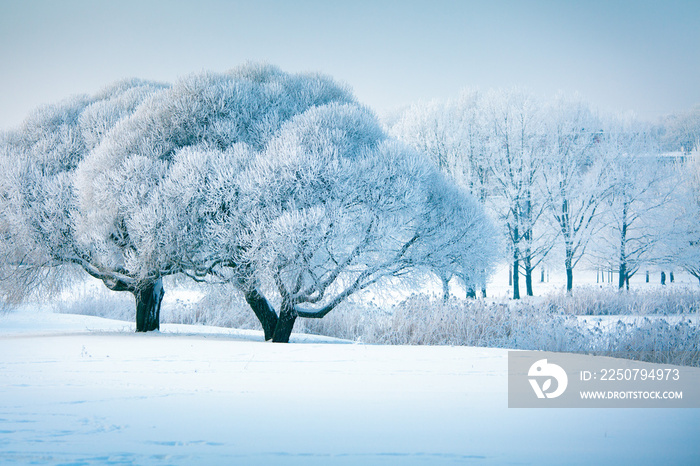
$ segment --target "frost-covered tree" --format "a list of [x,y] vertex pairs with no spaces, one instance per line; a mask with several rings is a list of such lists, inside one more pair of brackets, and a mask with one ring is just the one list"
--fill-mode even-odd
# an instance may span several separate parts
[[700,105],[696,105],[693,109],[668,116],[663,122],[663,142],[667,151],[681,151],[686,154],[689,154],[695,150],[700,150]]
[[676,180],[669,205],[665,206],[664,213],[667,220],[662,239],[662,251],[663,263],[672,267],[680,266],[700,281],[700,157],[698,151],[694,150],[683,160],[677,164],[672,172]]
[[543,180],[542,187],[549,212],[559,230],[559,237],[563,243],[565,268],[567,277],[566,288],[567,292],[571,292],[573,285],[573,269],[583,257],[589,243],[602,226],[602,206],[611,192],[611,188],[605,179],[609,170],[605,151],[600,151],[601,139],[597,122],[586,105],[579,101],[567,100],[562,96],[558,96],[546,109],[547,119],[547,148],[542,170]]
[[629,116],[618,116],[610,119],[604,126],[602,137],[602,150],[606,151],[609,162],[607,179],[610,191],[605,208],[607,231],[598,238],[595,251],[598,261],[618,269],[618,288],[629,287],[629,280],[643,263],[652,263],[659,260],[658,248],[669,220],[664,213],[673,192],[673,181],[670,176],[671,172],[659,156],[658,142],[646,125]]
[[[78,240],[101,269],[120,273],[114,287],[130,291],[137,297],[137,331],[158,329],[160,304],[163,294],[162,277],[182,271],[199,278],[210,274],[215,266],[241,266],[232,262],[230,255],[213,254],[205,245],[206,229],[212,220],[227,216],[234,207],[237,193],[225,184],[211,183],[214,178],[233,175],[246,164],[250,153],[262,150],[285,121],[313,106],[354,100],[349,92],[326,77],[313,74],[292,75],[270,66],[250,64],[225,73],[207,73],[189,76],[148,99],[130,116],[121,120],[82,161],[76,171],[77,206],[75,220]],[[210,197],[203,194],[216,191],[220,196]]]
[[[475,262],[487,256],[494,238],[489,222],[478,203],[445,180],[428,160],[414,151],[387,138],[373,115],[355,104],[334,104],[312,108],[289,121],[263,151],[256,152],[254,163],[237,175],[231,185],[238,194],[225,215],[210,222],[211,246],[225,251],[243,287],[262,295],[259,283],[270,283],[274,298],[264,300],[264,318],[261,322],[267,336],[278,342],[287,342],[297,317],[321,318],[350,296],[383,280],[404,276],[412,272],[449,267],[454,261]],[[272,309],[271,302],[279,302],[279,315]]]
[[[188,186],[203,186],[201,191],[187,190],[186,199],[195,201],[194,210],[209,209],[198,228],[201,233],[200,253],[208,258],[213,273],[237,281],[262,325],[267,339],[287,342],[297,317],[321,318],[350,296],[383,280],[404,276],[409,273],[446,267],[458,260],[465,264],[491,260],[488,252],[494,237],[480,207],[458,189],[448,183],[423,156],[388,139],[371,112],[354,104],[333,104],[313,107],[284,124],[279,134],[261,151],[239,144],[226,151],[203,147],[180,151],[172,171],[206,183],[186,182]],[[272,294],[266,297],[261,284],[270,284]],[[239,162],[221,165],[220,160],[227,158]],[[273,301],[279,303],[278,313],[272,306]]]
[[77,239],[73,221],[76,214],[76,201],[72,178],[79,164],[113,126],[132,112],[149,96],[163,89],[163,85],[136,80],[130,80],[117,83],[92,96],[83,95],[74,97],[57,104],[44,106],[33,112],[18,128],[3,135],[0,145],[0,209],[2,237],[0,243],[4,284],[11,284],[3,289],[18,291],[16,298],[21,298],[25,291],[35,285],[42,285],[49,272],[70,264],[78,266],[91,275],[102,280],[108,287],[112,287],[117,277],[99,268],[89,250],[84,248]]
[[541,223],[547,202],[538,192],[546,145],[542,108],[531,95],[518,90],[491,91],[485,98],[483,109],[487,124],[488,154],[487,160],[492,197],[492,206],[505,228],[512,260],[513,298],[520,299],[520,288],[519,279],[522,267],[525,276],[527,295],[532,296],[532,273],[552,247],[551,229],[543,228]]
[[[403,111],[391,123],[390,134],[407,143],[419,151],[429,155],[444,174],[459,186],[465,189],[483,205],[488,205],[489,199],[486,122],[483,117],[482,97],[478,90],[465,90],[456,98],[444,102],[432,101],[426,104],[414,104]],[[467,295],[474,297],[478,288],[482,289],[482,295],[486,294],[485,281],[488,271],[471,269],[471,267],[443,268],[436,272],[441,279],[443,286],[443,296],[446,300],[449,295],[449,282],[454,275],[463,281],[467,290]]]

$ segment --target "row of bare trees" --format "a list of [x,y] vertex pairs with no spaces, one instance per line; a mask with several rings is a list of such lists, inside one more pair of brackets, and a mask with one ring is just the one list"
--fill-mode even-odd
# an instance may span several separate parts
[[392,134],[430,155],[448,176],[467,189],[485,206],[502,229],[512,273],[513,297],[520,298],[520,279],[524,276],[526,295],[533,295],[533,270],[544,261],[559,257],[566,272],[566,290],[571,292],[574,281],[574,270],[583,259],[593,266],[613,268],[619,273],[619,288],[629,287],[629,280],[644,263],[683,268],[698,276],[698,191],[697,138],[699,110],[668,119],[662,126],[647,124],[628,115],[600,115],[582,100],[561,95],[544,102],[523,90],[482,91],[467,90],[454,99],[414,105],[387,119],[386,123]]

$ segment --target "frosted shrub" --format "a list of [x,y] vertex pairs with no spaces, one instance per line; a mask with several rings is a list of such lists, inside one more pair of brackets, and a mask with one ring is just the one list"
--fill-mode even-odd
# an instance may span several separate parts
[[67,295],[53,303],[53,311],[59,313],[84,315],[101,317],[118,320],[129,321],[134,320],[134,299],[132,295],[124,293],[114,293],[105,288],[99,288],[80,286],[74,286]]
[[603,339],[601,353],[606,355],[652,362],[666,363],[696,366],[700,366],[700,329],[687,318],[671,325],[667,320],[651,320],[646,317],[642,323],[631,324],[618,321],[614,331],[609,333],[608,337]]
[[[445,302],[423,295],[415,295],[385,311],[369,306],[347,305],[328,318],[310,325],[307,320],[302,328],[305,332],[376,344],[436,345],[456,345],[565,352],[582,352],[654,362],[700,366],[700,330],[689,319],[672,324],[662,319],[646,319],[640,324],[619,322],[611,328],[604,329],[599,325],[591,329],[576,318],[557,310],[556,300],[539,304],[510,301],[489,303],[482,300],[474,300]],[[683,293],[678,304],[670,295],[658,299],[667,299],[670,309],[681,308],[686,297]]]
[[626,291],[622,292],[606,288],[580,287],[572,295],[555,294],[548,296],[546,305],[564,314],[583,315],[660,315],[697,314],[700,310],[700,293],[697,289],[676,287],[665,290],[641,291]]
[[232,290],[230,286],[208,286],[206,294],[198,302],[188,303],[184,306],[163,306],[162,322],[172,323],[194,324],[243,329],[260,329],[260,324],[239,292]]

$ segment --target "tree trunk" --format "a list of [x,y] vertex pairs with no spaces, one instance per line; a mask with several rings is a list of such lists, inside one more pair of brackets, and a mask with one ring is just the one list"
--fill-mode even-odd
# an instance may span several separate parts
[[525,268],[526,292],[527,296],[534,296],[533,291],[532,274],[533,270],[532,270],[530,257],[524,258]]
[[520,252],[519,248],[520,238],[518,226],[517,225],[513,227],[513,233],[512,237],[513,245],[513,260],[512,273],[513,295],[513,299],[520,299],[519,278],[519,264]]
[[512,264],[509,264],[508,279],[508,285],[511,286],[513,285],[513,268]]
[[449,300],[450,294],[449,283],[449,279],[446,275],[442,274],[440,276],[442,284],[443,295],[442,300],[443,298],[443,302],[447,302]]
[[160,279],[142,284],[138,289],[133,292],[136,303],[136,332],[147,332],[159,329],[159,316],[161,304],[164,294],[162,279]]
[[567,280],[566,289],[567,293],[571,293],[573,286],[573,265],[572,256],[574,255],[567,250],[565,260],[565,265]]
[[266,341],[272,339],[278,321],[278,317],[264,296],[255,288],[253,290],[244,292],[244,295],[247,302],[254,312],[262,327],[264,332],[264,337]]
[[279,343],[288,343],[290,338],[297,315],[296,311],[293,304],[283,300],[280,311],[280,313],[273,335],[272,341]]
[[[466,298],[476,299],[476,288],[472,285],[467,285],[466,294]],[[485,292],[485,290],[481,290],[484,292]]]
[[627,280],[628,282],[627,271],[626,241],[627,226],[628,228],[627,221],[628,204],[626,201],[623,205],[622,219],[620,243],[620,260],[619,273],[618,288],[622,290]]
[[624,288],[626,279],[627,277],[626,264],[625,262],[621,262],[619,268],[619,274],[618,287],[620,290]]
[[[481,287],[481,293],[483,298],[487,298],[486,291],[486,273],[485,269],[481,269],[479,275]],[[476,284],[474,287],[475,292],[475,296],[474,296],[476,299]]]
[[529,187],[526,191],[524,208],[521,212],[522,218],[525,222],[525,227],[523,236],[525,247],[525,253],[523,259],[526,287],[526,296],[533,296],[532,279],[532,243],[533,239],[532,218],[531,193]]
[[519,280],[519,261],[517,257],[517,252],[513,261],[513,271],[512,275],[513,287],[513,299],[520,299]]

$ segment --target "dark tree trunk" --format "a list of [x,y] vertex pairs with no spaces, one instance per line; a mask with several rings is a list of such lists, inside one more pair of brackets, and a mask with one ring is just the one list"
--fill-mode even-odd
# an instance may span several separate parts
[[508,285],[511,286],[513,285],[513,269],[512,264],[509,264],[508,279]]
[[159,330],[159,316],[161,304],[164,294],[162,279],[160,279],[142,284],[138,289],[133,292],[136,303],[136,332],[144,332]]
[[523,266],[525,275],[526,291],[526,296],[533,296],[532,277],[532,242],[533,238],[532,223],[532,217],[531,194],[529,187],[526,192],[524,208],[522,212],[522,217],[526,222],[524,232],[522,237],[525,242],[525,253],[523,259]]
[[623,203],[621,236],[620,241],[620,260],[619,273],[618,288],[622,290],[625,285],[625,282],[627,282],[629,290],[627,265],[626,246],[627,220],[628,202]]
[[[468,298],[475,299],[476,297],[476,288],[472,285],[467,285],[466,294],[466,298],[470,299]],[[482,290],[482,292],[485,292],[485,290]]]
[[526,288],[526,292],[527,296],[533,296],[532,269],[530,259],[529,257],[524,260],[525,264],[525,274]]
[[566,289],[567,293],[571,293],[573,286],[573,270],[572,255],[568,250],[565,259],[565,265],[567,280]]
[[278,319],[276,314],[266,299],[257,289],[253,289],[253,290],[245,292],[245,298],[261,324],[264,331],[264,336],[266,341],[272,339],[274,334]]
[[519,261],[517,257],[517,252],[513,261],[513,270],[512,274],[513,288],[513,299],[520,299],[519,278]]
[[513,227],[512,242],[513,240],[513,256],[512,275],[513,295],[513,299],[520,299],[519,278],[519,266],[520,251],[519,246],[520,240],[519,229],[517,225]]
[[290,338],[297,315],[296,311],[292,303],[287,303],[283,301],[280,311],[280,315],[277,321],[273,335],[272,341],[280,343],[288,343]]
[[625,262],[621,262],[619,268],[619,274],[618,287],[619,289],[623,289],[625,285],[625,283],[627,279],[627,273],[626,264]]
[[[481,293],[483,298],[486,298],[486,273],[485,269],[481,269],[479,275],[479,279],[480,279],[479,283],[481,284]],[[474,287],[475,293],[476,295],[476,284]]]
[[446,275],[441,275],[440,278],[441,278],[443,294],[443,302],[447,302],[448,301],[450,296],[449,283],[449,279]]

